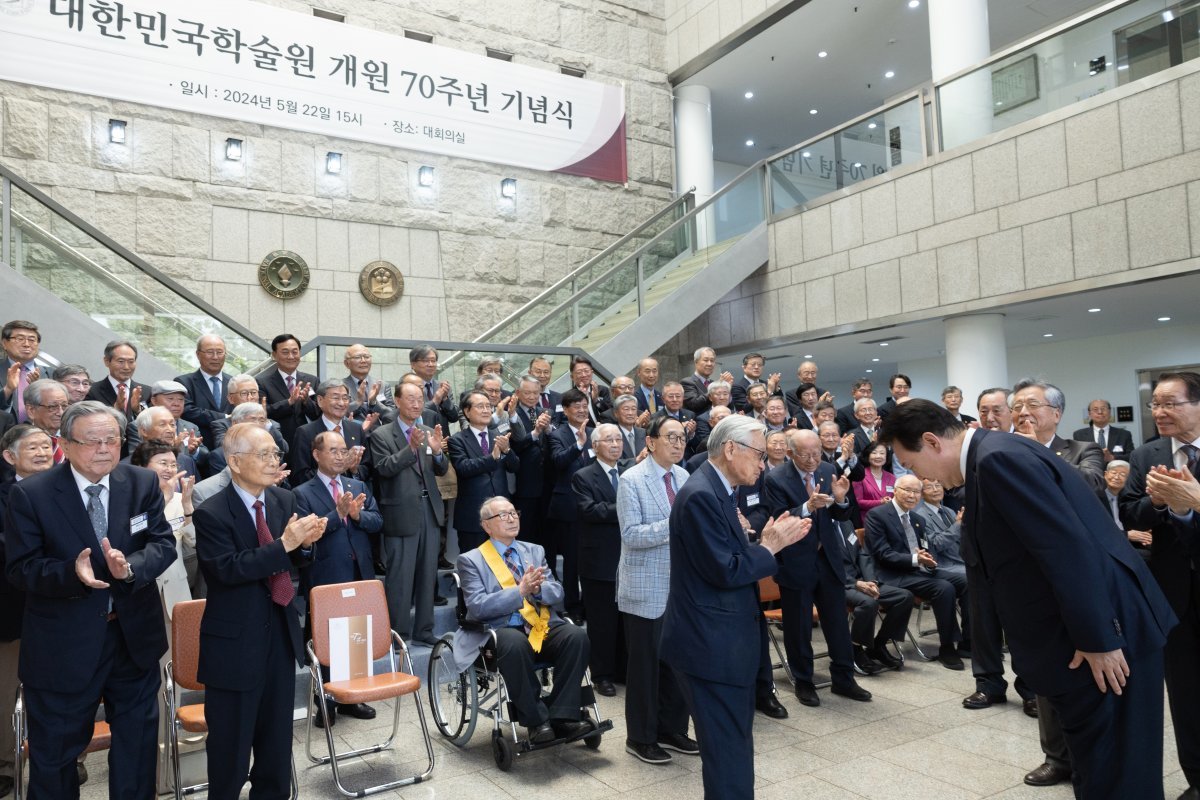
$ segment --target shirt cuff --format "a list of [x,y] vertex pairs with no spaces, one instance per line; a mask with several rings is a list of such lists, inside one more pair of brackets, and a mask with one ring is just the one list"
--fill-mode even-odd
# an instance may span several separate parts
[[1190,523],[1194,516],[1194,511],[1190,510],[1184,515],[1177,514],[1173,511],[1169,512],[1171,517],[1176,521],[1183,523]]
[[918,566],[918,558],[917,554],[912,554],[911,558],[912,560],[912,566],[914,567]]

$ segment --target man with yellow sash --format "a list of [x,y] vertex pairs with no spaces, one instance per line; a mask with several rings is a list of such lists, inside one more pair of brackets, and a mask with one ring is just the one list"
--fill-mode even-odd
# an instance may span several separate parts
[[[564,590],[547,565],[541,545],[516,541],[520,528],[519,513],[506,498],[492,496],[480,508],[481,526],[490,539],[458,557],[457,568],[469,619],[497,632],[497,664],[517,713],[517,722],[529,729],[530,742],[540,744],[579,733],[586,722],[581,721],[581,683],[589,658],[589,640],[582,629],[566,623],[554,610],[563,603]],[[455,633],[453,648],[458,669],[467,669],[489,637],[485,631],[461,629]],[[534,664],[553,666],[555,679],[552,691],[543,701],[541,691]]]

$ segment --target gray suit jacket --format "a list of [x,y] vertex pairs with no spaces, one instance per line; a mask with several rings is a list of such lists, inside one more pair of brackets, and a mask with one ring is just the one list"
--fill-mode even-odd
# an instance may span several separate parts
[[[420,532],[423,515],[417,512],[423,502],[428,504],[438,525],[445,522],[444,503],[437,485],[437,476],[446,474],[450,463],[448,453],[443,449],[442,459],[434,459],[428,452],[428,446],[415,453],[409,446],[398,419],[375,430],[367,440],[378,488],[376,499],[384,520],[384,535],[398,537],[414,536]],[[419,423],[415,426],[428,434],[433,430]]]
[[[669,518],[671,509],[663,482],[657,477],[656,468],[650,457],[622,473],[617,492],[617,511],[622,541],[616,591],[618,607],[621,611],[649,619],[656,619],[664,614],[670,586],[670,539]],[[677,493],[689,477],[687,471],[674,464],[671,469]]]
[[[503,589],[485,561],[479,547],[459,555],[456,566],[467,611],[468,620],[479,623],[490,629],[506,627],[512,614],[520,609],[523,603],[518,587]],[[547,565],[544,549],[539,545],[515,540],[514,544],[524,567],[540,566],[546,570],[548,576],[542,584],[538,600],[534,602],[535,606],[545,605],[550,607],[550,628],[565,623],[555,609],[562,607],[564,593],[562,584],[557,581]],[[488,631],[460,629],[454,633],[453,648],[457,668],[460,672],[468,667],[478,655],[480,649],[490,638]],[[494,547],[490,539],[480,547]]]

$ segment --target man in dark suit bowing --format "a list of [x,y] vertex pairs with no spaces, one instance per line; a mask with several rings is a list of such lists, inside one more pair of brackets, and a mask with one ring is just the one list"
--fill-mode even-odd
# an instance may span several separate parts
[[1132,434],[1126,429],[1111,425],[1111,404],[1105,399],[1095,399],[1090,402],[1088,407],[1089,425],[1073,432],[1072,438],[1077,441],[1096,443],[1102,451],[1106,463],[1114,459],[1127,460],[1134,449]]
[[591,668],[596,690],[604,696],[615,696],[614,680],[624,681],[626,663],[623,632],[616,602],[616,573],[620,557],[621,539],[617,515],[616,499],[619,473],[631,463],[622,459],[623,440],[617,425],[603,424],[593,430],[590,441],[596,457],[593,462],[574,473],[571,483],[578,510],[579,572],[591,654]]
[[[805,536],[813,522],[787,516],[767,521],[756,544],[750,544],[737,515],[736,487],[755,482],[762,469],[765,444],[764,425],[735,414],[717,424],[709,438],[709,460],[680,488],[670,513],[670,590],[664,617],[660,657],[674,669],[694,723],[699,743],[706,800],[745,800],[753,797],[753,721],[755,706],[755,681],[760,659],[743,657],[760,652],[760,611],[757,580],[777,573],[775,554]],[[740,657],[714,658],[716,653],[744,654]]]
[[297,337],[287,332],[276,336],[271,342],[272,352],[275,367],[257,375],[260,401],[266,408],[269,418],[278,422],[284,439],[290,446],[294,440],[296,431],[302,425],[319,417],[320,411],[313,397],[313,390],[319,383],[319,378],[298,370],[301,359],[301,345]]
[[109,797],[151,797],[155,792],[159,674],[159,662],[167,643],[156,579],[176,557],[176,542],[163,513],[164,503],[157,474],[118,462],[124,418],[109,405],[82,400],[63,413],[60,445],[69,461],[20,482],[10,492],[6,524],[7,578],[27,596],[18,674],[24,685],[30,741],[29,797],[79,797],[76,760],[91,739],[94,716],[102,698],[112,733],[109,780]]
[[203,437],[205,446],[211,451],[217,447],[211,424],[217,420],[224,420],[232,407],[229,402],[229,384],[232,377],[223,371],[226,355],[226,344],[220,336],[210,334],[203,336],[197,341],[196,351],[199,367],[195,372],[177,376],[175,380],[187,389],[182,419],[197,425]]
[[421,423],[425,402],[421,385],[403,381],[395,386],[396,420],[384,425],[370,437],[369,445],[379,493],[378,502],[383,518],[382,558],[386,567],[385,587],[392,626],[405,641],[411,638],[427,643],[436,641],[433,634],[433,602],[436,578],[440,527],[445,523],[445,505],[438,486],[438,479],[450,469],[440,424],[430,427]]
[[493,423],[493,406],[485,392],[472,390],[462,398],[462,412],[468,423],[467,427],[451,436],[448,445],[450,459],[458,480],[458,489],[454,515],[454,526],[458,534],[460,554],[483,544],[487,537],[479,518],[479,508],[487,498],[495,496],[510,497],[507,475],[518,471],[519,459],[512,445],[512,440],[524,434],[523,428],[514,429],[508,420],[504,420],[498,425]]
[[[322,432],[313,439],[311,452],[316,468],[315,476],[295,489],[297,512],[304,517],[314,513],[326,520],[325,533],[311,565],[301,575],[301,594],[307,596],[313,587],[374,579],[371,545],[368,535],[378,533],[383,524],[382,517],[367,485],[361,481],[345,477],[344,473],[350,454],[345,440],[336,432]],[[373,719],[376,715],[374,709],[363,703],[337,705],[336,712],[362,719]],[[319,728],[323,725],[319,711],[314,719]]]
[[[1200,658],[1200,550],[1193,541],[1190,549],[1165,498],[1150,493],[1152,475],[1158,474],[1162,483],[1172,483],[1160,475],[1162,470],[1198,471],[1197,448],[1200,444],[1200,372],[1180,372],[1160,374],[1149,406],[1159,437],[1136,449],[1130,458],[1129,478],[1119,497],[1121,518],[1127,528],[1152,531],[1150,568],[1181,622],[1169,635],[1164,653],[1165,674],[1179,762],[1190,788],[1181,798],[1200,797],[1200,684],[1196,679],[1196,666]],[[1190,515],[1194,526],[1196,514]]]
[[299,606],[291,577],[292,567],[307,567],[314,558],[314,547],[326,528],[326,518],[311,514],[299,518],[293,493],[275,487],[281,457],[269,433],[257,425],[243,423],[230,427],[223,444],[231,473],[231,484],[195,509],[198,560],[208,586],[207,605],[201,622],[198,677],[205,686],[205,717],[209,732],[206,749],[210,796],[216,800],[236,800],[249,775],[253,797],[284,798],[290,794],[292,724],[296,667],[304,662]]
[[966,427],[945,409],[927,400],[914,400],[897,407],[883,423],[879,439],[892,446],[899,461],[917,475],[953,487],[965,485],[962,550],[965,562],[978,565],[992,587],[995,604],[1006,632],[1015,670],[1058,710],[1074,764],[1077,797],[1162,797],[1162,647],[1176,617],[1147,569],[1078,471],[1047,449],[1025,438]]
[[773,517],[788,511],[794,517],[812,520],[813,535],[778,553],[779,572],[776,578],[781,590],[785,647],[789,665],[795,677],[797,695],[804,706],[819,706],[820,702],[813,682],[812,611],[814,603],[818,610],[831,661],[832,692],[858,701],[869,701],[872,695],[856,683],[854,676],[854,656],[848,626],[843,623],[846,608],[844,554],[845,542],[836,522],[851,518],[850,481],[821,460],[821,442],[813,431],[791,430],[788,434],[789,462],[767,473],[764,491],[767,510]]

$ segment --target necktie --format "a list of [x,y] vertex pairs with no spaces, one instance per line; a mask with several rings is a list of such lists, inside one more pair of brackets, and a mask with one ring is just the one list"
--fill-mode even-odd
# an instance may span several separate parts
[[512,573],[518,585],[523,578],[523,571],[517,559],[514,547],[509,547],[505,552],[504,557],[504,561]]
[[624,432],[624,437],[630,453],[630,457],[636,457],[637,453],[634,451],[635,441],[633,431]]
[[343,436],[343,431],[340,422],[332,429],[336,435]]
[[663,477],[667,497],[669,505],[673,507],[676,497],[676,493],[673,485],[671,473],[667,472]]
[[211,391],[215,406],[219,409],[223,407],[222,398],[222,394],[221,381],[219,377],[214,376],[209,379],[211,386]]
[[128,413],[131,402],[131,388],[130,383],[126,382],[119,385],[124,387],[125,399],[125,412]]
[[329,483],[333,499],[336,505],[341,495],[341,488],[339,482],[336,478],[332,478]]
[[108,524],[106,514],[100,496],[104,487],[99,484],[91,484],[84,489],[89,496],[87,510],[98,543],[106,537]]
[[1196,473],[1196,469],[1198,461],[1198,453],[1200,453],[1195,445],[1189,444],[1184,444],[1181,448],[1185,453],[1187,458],[1186,465],[1191,472]]
[[609,474],[614,494],[617,490],[618,486],[618,470],[615,468],[609,468]]
[[285,380],[289,394],[294,391],[295,385],[295,379],[293,375],[288,375]]
[[1103,428],[1098,431],[1097,442],[1101,449],[1106,449],[1107,447],[1105,430]]
[[19,371],[19,378],[16,393],[16,400],[17,422],[22,423],[28,422],[23,395],[26,387],[28,386],[28,380],[29,364],[23,365]]
[[548,410],[549,408],[549,397],[547,392],[543,392],[541,395],[540,408]]
[[[288,606],[296,594],[292,584],[289,572],[285,570],[271,575],[268,579],[268,584],[272,601],[281,606]],[[254,504],[256,529],[259,547],[269,545],[275,541],[266,523],[262,500],[256,500]]]
[[915,531],[910,521],[909,514],[906,512],[901,515],[902,526],[904,530],[908,546],[912,553],[916,553],[919,548]]
[[65,457],[59,443],[59,436],[52,436],[53,454],[53,460],[56,465],[62,463]]
[[427,400],[433,400],[433,385],[432,381],[428,381],[430,382],[426,382],[425,387]]
[[359,395],[363,400],[364,403],[368,397],[368,393],[366,389],[366,378],[362,378],[358,380],[358,391]]
[[1117,497],[1110,493],[1106,493],[1108,498],[1111,511],[1114,520],[1118,527],[1123,530],[1123,526],[1120,518]]
[[816,488],[813,473],[809,472],[805,472],[805,486],[809,497],[816,493]]
[[703,384],[706,389],[707,389],[711,382],[708,378],[704,378],[706,379],[703,379]]
[[488,441],[486,432],[481,432],[477,435],[479,435],[480,445],[481,449],[485,455],[489,453]]
[[655,399],[655,395],[653,391],[652,391],[647,394],[647,397],[649,408],[652,414],[657,412],[657,407]]

